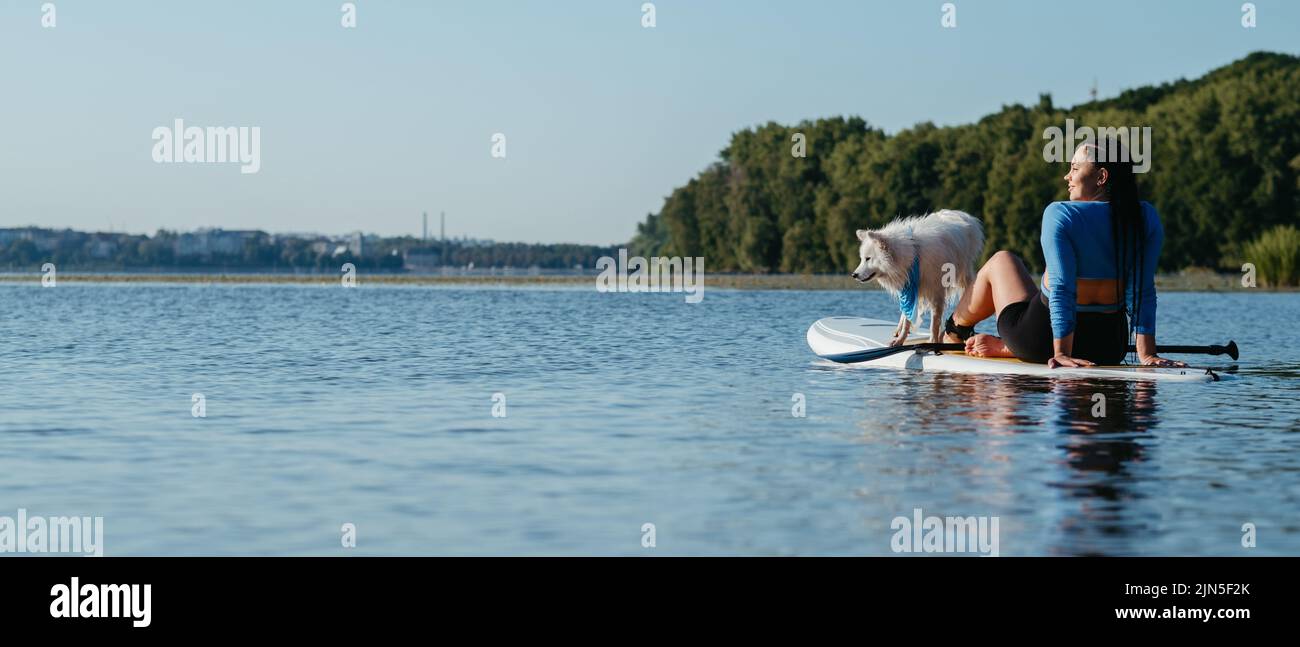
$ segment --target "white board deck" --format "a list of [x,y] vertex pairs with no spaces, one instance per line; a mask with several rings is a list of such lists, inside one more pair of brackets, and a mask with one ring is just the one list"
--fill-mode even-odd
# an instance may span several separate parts
[[[872,361],[843,365],[848,366],[881,367],[964,373],[1038,375],[1047,377],[1195,382],[1213,381],[1218,378],[1202,368],[1168,368],[1127,365],[1085,368],[1050,368],[1044,364],[1034,364],[1011,358],[976,358],[959,351],[929,352],[910,351],[898,353]],[[807,340],[812,351],[820,357],[825,357],[888,346],[898,322],[845,316],[824,318],[817,321],[808,329]],[[909,336],[907,344],[929,342],[928,326],[923,334]]]

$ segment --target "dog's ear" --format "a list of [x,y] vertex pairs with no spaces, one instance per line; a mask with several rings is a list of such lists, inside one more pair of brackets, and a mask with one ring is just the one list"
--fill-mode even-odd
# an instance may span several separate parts
[[857,236],[860,241],[866,241],[867,239],[873,232],[863,229],[858,229],[856,232]]
[[888,247],[888,240],[886,236],[876,231],[865,231],[865,235],[876,242],[880,247],[884,248]]

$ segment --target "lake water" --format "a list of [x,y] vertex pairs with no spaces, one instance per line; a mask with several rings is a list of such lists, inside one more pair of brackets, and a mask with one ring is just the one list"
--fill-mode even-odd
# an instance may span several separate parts
[[[103,515],[106,555],[706,554],[887,555],[898,515],[997,516],[1001,555],[1275,555],[1300,553],[1300,366],[1300,293],[1161,294],[1158,337],[1165,343],[1207,344],[1235,339],[1243,350],[1236,378],[1208,384],[1111,383],[926,373],[827,366],[812,357],[803,337],[810,322],[826,315],[895,317],[883,292],[707,291],[701,304],[686,304],[681,294],[600,294],[591,289],[70,284],[44,289],[34,283],[0,285],[0,515]],[[348,522],[356,527],[356,548],[342,548],[340,528]],[[1242,525],[1256,526],[1256,548],[1242,548]],[[1092,417],[1095,393],[1106,396],[1107,416]],[[1190,357],[1198,365],[1228,366],[1227,358]],[[795,393],[804,395],[806,417],[792,415]],[[207,416],[193,416],[194,394],[202,394]],[[646,523],[654,524],[654,548],[642,547]]]

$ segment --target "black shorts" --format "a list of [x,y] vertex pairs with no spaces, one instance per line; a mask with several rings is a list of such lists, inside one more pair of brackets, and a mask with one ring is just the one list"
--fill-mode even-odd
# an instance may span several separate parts
[[[1039,290],[1028,300],[1007,305],[997,317],[998,332],[1007,348],[1021,360],[1034,363],[1045,363],[1055,355],[1049,308],[1044,296]],[[1121,363],[1127,353],[1128,331],[1126,316],[1121,312],[1077,312],[1071,357],[1089,360],[1099,365],[1115,365]]]

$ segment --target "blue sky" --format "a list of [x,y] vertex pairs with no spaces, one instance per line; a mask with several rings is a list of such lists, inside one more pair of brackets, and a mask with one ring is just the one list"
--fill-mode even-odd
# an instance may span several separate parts
[[[1043,0],[956,0],[957,29],[942,29],[940,0],[855,1],[665,0],[655,2],[657,27],[641,28],[641,0],[470,1],[356,0],[358,26],[341,28],[340,0],[170,2],[142,0],[55,0],[57,27],[41,28],[41,0],[2,0],[0,9],[0,227],[31,225],[142,233],[207,226],[337,234],[358,230],[388,235],[419,234],[421,211],[448,213],[448,234],[509,241],[614,243],[628,240],[646,213],[658,210],[665,195],[713,161],[734,131],[760,123],[854,114],[892,132],[922,121],[968,123],[1009,103],[1032,103],[1049,91],[1059,106],[1084,101],[1095,76],[1102,97],[1139,85],[1195,77],[1259,49],[1300,54],[1300,2],[1257,0],[1257,28],[1242,29],[1240,0],[1047,2]],[[246,175],[230,164],[154,164],[151,131],[177,118],[198,126],[260,126],[261,172]],[[507,135],[507,158],[491,158],[491,136]]]

